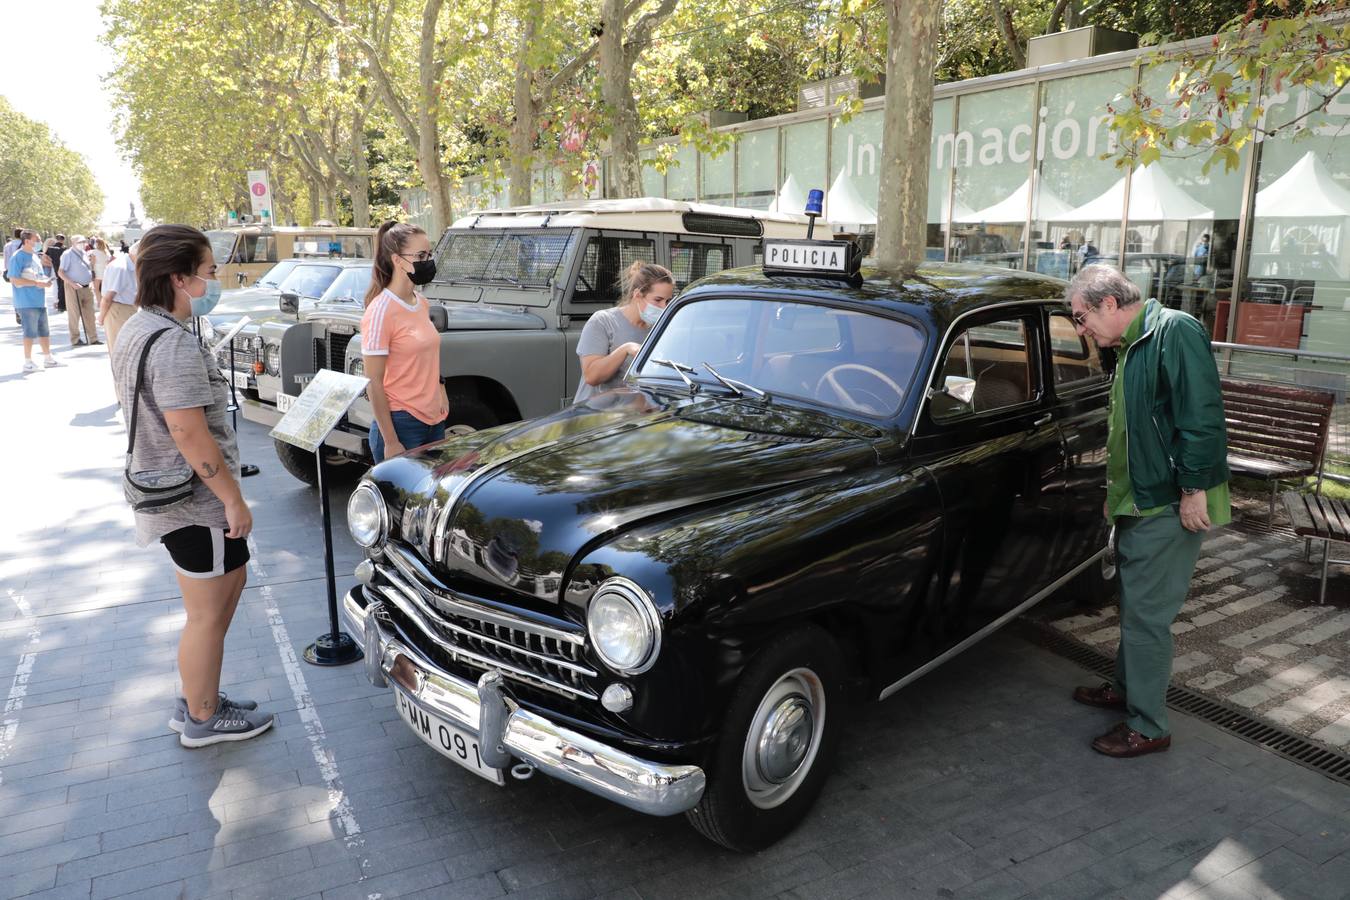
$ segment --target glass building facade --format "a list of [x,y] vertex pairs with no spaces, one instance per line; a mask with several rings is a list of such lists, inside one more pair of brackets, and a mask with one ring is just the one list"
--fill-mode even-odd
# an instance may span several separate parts
[[[1149,296],[1199,317],[1216,341],[1350,356],[1350,95],[1342,93],[1324,112],[1305,117],[1311,99],[1302,92],[1266,93],[1268,128],[1297,120],[1293,127],[1244,147],[1236,170],[1217,165],[1203,173],[1207,152],[1181,153],[1129,171],[1102,157],[1117,146],[1106,105],[1141,76],[1154,97],[1166,94],[1170,72],[1133,68],[1136,51],[936,86],[930,158],[927,255],[931,259],[966,260],[1069,277],[1086,263],[1117,265]],[[809,189],[826,190],[825,218],[837,231],[866,232],[875,229],[883,98],[872,98],[847,122],[827,108],[725,126],[735,142],[715,157],[686,144],[677,147],[665,174],[644,166],[644,191],[649,195],[759,209],[802,210]],[[1350,385],[1346,363],[1299,361],[1299,379],[1336,390],[1342,402]],[[505,204],[506,191],[470,181],[456,200],[456,210]],[[563,200],[562,179],[536,171],[533,201]]]

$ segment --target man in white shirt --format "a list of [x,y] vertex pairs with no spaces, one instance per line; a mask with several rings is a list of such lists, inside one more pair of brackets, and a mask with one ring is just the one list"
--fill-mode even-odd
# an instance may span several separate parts
[[135,302],[137,289],[134,262],[137,245],[133,245],[129,252],[114,259],[107,267],[104,273],[102,285],[103,293],[97,322],[105,327],[110,355],[122,325],[136,312]]
[[[57,273],[66,286],[67,312],[70,337],[72,346],[101,344],[95,323],[95,303],[92,290],[93,273],[86,259],[87,245],[83,236],[75,235],[70,246],[62,255]],[[80,331],[82,322],[85,337],[81,340]]]

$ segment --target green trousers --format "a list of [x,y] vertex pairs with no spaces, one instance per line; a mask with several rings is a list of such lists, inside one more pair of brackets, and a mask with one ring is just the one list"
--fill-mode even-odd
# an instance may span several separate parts
[[1124,516],[1117,519],[1120,622],[1120,641],[1115,664],[1115,688],[1127,696],[1127,726],[1149,738],[1157,738],[1170,733],[1165,699],[1173,660],[1173,637],[1170,627],[1185,600],[1203,540],[1203,533],[1188,532],[1182,525],[1176,508],[1170,507],[1158,514],[1144,518]]

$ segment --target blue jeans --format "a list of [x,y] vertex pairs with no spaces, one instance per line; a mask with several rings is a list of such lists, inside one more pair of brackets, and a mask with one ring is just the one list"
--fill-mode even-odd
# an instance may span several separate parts
[[20,318],[23,338],[30,339],[46,338],[50,336],[47,308],[44,306],[36,308],[20,308],[16,310]]
[[[443,422],[432,425],[426,424],[407,411],[397,410],[391,412],[391,418],[398,441],[406,450],[445,439],[445,428]],[[377,422],[370,429],[368,440],[373,458],[376,463],[383,461],[385,454],[385,441]]]

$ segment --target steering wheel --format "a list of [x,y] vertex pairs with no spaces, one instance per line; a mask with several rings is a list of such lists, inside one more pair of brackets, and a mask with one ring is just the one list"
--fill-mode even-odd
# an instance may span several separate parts
[[[836,396],[848,406],[858,411],[881,415],[899,406],[904,394],[903,388],[883,372],[866,365],[855,363],[845,363],[834,366],[823,374],[816,385],[815,394],[819,395],[822,388],[827,385]],[[895,402],[888,405],[883,396],[873,391],[857,388],[851,391],[843,387],[835,376],[842,371],[858,371],[870,376],[894,394]],[[868,398],[871,402],[859,398]]]

